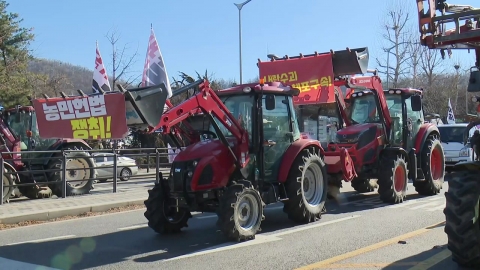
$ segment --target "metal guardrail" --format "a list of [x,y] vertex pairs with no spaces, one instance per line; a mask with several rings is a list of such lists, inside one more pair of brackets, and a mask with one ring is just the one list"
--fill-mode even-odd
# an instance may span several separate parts
[[[168,148],[133,148],[129,149],[113,149],[69,150],[35,151],[5,152],[0,155],[0,171],[4,172],[0,183],[0,206],[4,203],[4,188],[29,187],[57,184],[62,184],[62,198],[67,198],[67,184],[70,183],[95,180],[113,179],[113,193],[117,192],[119,174],[118,157],[128,157],[136,160],[135,163],[139,170],[146,166],[147,174],[130,175],[129,179],[137,179],[155,175],[155,181],[158,182],[160,173],[162,168],[169,169],[171,165],[168,161],[168,156],[178,154],[178,149],[176,153],[168,153]],[[108,169],[113,168],[112,176],[107,178],[103,177],[96,177],[87,179],[67,180],[67,173],[73,171],[83,171],[93,169]],[[84,159],[87,157],[73,157],[68,154],[77,152],[86,152],[90,154],[91,163],[95,166],[72,169],[68,168],[67,160],[78,159]],[[103,154],[109,154],[108,157],[113,157],[113,165],[101,166],[97,166],[94,154]],[[46,181],[41,181],[29,183],[19,183],[20,175],[27,177],[34,177],[34,175],[42,175]],[[45,165],[53,160],[61,160],[61,169],[56,169],[49,168]],[[56,172],[61,172],[61,181],[50,181],[47,175]],[[14,184],[5,185],[3,177],[7,177],[13,174]],[[31,162],[37,161],[34,165],[43,164],[42,169],[32,169]],[[23,170],[17,170],[19,162],[26,164]],[[150,174],[150,166],[154,164],[155,171]],[[15,154],[21,154],[22,158],[13,158]],[[146,163],[139,162],[138,158],[142,159],[146,158]],[[161,162],[163,158],[168,162]]]

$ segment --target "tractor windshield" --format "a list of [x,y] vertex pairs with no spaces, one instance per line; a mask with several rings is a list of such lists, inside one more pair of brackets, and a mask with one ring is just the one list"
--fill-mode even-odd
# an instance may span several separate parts
[[[20,112],[11,111],[8,120],[8,125],[12,130],[28,148],[28,150],[32,151],[32,145],[29,141],[29,138],[26,136],[27,130],[31,130],[32,134],[32,138],[34,142],[35,146],[35,150],[39,151],[46,150],[52,145],[56,142],[56,139],[41,139],[39,135],[37,121],[35,112],[31,112],[19,111]],[[27,150],[26,148],[21,150]]]
[[371,94],[367,94],[359,97],[352,98],[352,102],[349,110],[350,118],[353,124],[374,123],[380,123],[380,120],[376,105],[375,97]]
[[[249,136],[249,140],[251,141],[252,124],[251,119],[251,113],[253,105],[253,96],[247,95],[233,95],[229,96],[221,97],[221,99],[225,105],[228,109],[239,122],[246,131],[247,129]],[[220,128],[225,137],[233,136],[229,130],[215,118],[214,118],[216,122]],[[210,131],[216,132],[213,127],[214,126],[210,126]]]

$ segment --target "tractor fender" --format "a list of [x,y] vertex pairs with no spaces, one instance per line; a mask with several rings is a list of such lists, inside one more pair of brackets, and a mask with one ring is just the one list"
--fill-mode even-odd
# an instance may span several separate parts
[[321,146],[319,141],[311,139],[300,139],[293,142],[287,149],[284,154],[282,159],[281,164],[278,175],[278,181],[283,184],[287,179],[291,167],[295,159],[302,150],[308,147],[314,147],[319,149],[319,154],[323,160],[323,155],[324,151]]
[[426,123],[421,126],[417,134],[415,141],[415,152],[417,155],[421,152],[422,148],[426,141],[428,136],[434,132],[438,135],[440,135],[438,128],[435,124],[431,123]]
[[[85,141],[78,139],[62,139],[64,140],[59,140],[55,143],[49,147],[49,150],[61,150],[62,148],[66,148],[66,149],[75,147],[80,148],[80,147],[87,150],[91,150],[92,149]],[[44,159],[45,158],[43,162],[45,166],[49,163],[51,159],[47,159],[51,157],[56,154],[54,153],[47,153],[43,154]]]

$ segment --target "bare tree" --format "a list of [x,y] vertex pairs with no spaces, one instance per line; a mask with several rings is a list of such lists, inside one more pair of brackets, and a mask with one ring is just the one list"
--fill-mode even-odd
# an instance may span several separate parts
[[383,51],[387,53],[386,59],[376,59],[377,65],[381,68],[378,72],[387,75],[387,81],[392,82],[394,87],[398,87],[399,79],[403,76],[407,75],[409,69],[408,62],[410,57],[409,53],[409,43],[411,43],[411,33],[408,26],[409,18],[409,13],[402,8],[400,3],[396,0],[388,9],[388,15],[383,24],[383,29],[385,32],[382,36],[385,42],[384,46],[382,47]]
[[420,44],[416,42],[412,42],[408,44],[408,52],[409,56],[408,65],[410,66],[412,79],[411,87],[416,88],[417,88],[418,84],[417,82],[419,74],[421,61],[424,53],[425,52],[425,48]]
[[121,81],[123,85],[129,86],[133,84],[140,77],[139,73],[132,75],[131,67],[136,63],[136,59],[138,55],[138,45],[134,54],[129,57],[125,55],[125,51],[129,49],[128,44],[122,46],[116,45],[120,39],[120,35],[115,29],[108,32],[106,36],[112,47],[112,90],[115,89],[117,83]]
[[435,79],[438,75],[440,72],[437,71],[437,69],[441,64],[442,59],[437,50],[428,49],[426,47],[422,49],[422,57],[420,57],[420,66],[427,79],[427,83],[428,89],[430,89]]

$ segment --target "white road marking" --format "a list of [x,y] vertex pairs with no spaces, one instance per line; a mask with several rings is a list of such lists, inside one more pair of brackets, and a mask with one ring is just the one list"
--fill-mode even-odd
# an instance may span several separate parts
[[297,228],[286,230],[278,233],[267,235],[270,236],[274,236],[276,237],[285,235],[295,233],[306,230],[324,226],[348,220],[360,217],[360,215],[353,215],[351,216],[337,219],[329,221],[323,222],[321,220],[317,223],[312,224]]
[[299,228],[296,228],[277,233],[271,234],[267,234],[263,235],[261,234],[257,234],[254,240],[252,240],[240,243],[234,243],[230,242],[218,245],[205,249],[192,253],[168,259],[162,261],[169,261],[181,259],[203,255],[228,250],[249,246],[267,243],[281,240],[283,239],[278,237],[281,236],[306,230],[336,223],[360,217],[360,215],[353,215],[355,216],[346,217],[330,221],[317,223]]
[[231,242],[215,246],[205,249],[192,253],[175,257],[168,259],[162,261],[170,261],[188,258],[212,253],[239,248],[243,247],[256,245],[276,241],[283,240],[280,238],[270,236],[260,235],[256,235],[255,239],[248,241],[240,243],[233,243]]
[[431,206],[438,206],[438,202],[429,202],[431,203],[427,203],[419,205],[415,207],[410,208],[408,209],[415,210],[426,207]]
[[44,266],[42,265],[32,264],[24,262],[12,260],[0,257],[0,269],[10,269],[35,270],[58,270],[60,269]]
[[443,210],[446,206],[446,202],[444,202],[444,203],[436,207],[430,208],[432,209],[428,209],[425,211],[441,211],[439,210],[443,211]]
[[[28,243],[38,243],[45,242],[53,240],[58,240],[72,238],[77,236],[74,235],[65,235],[67,236],[62,236],[47,238],[40,239],[27,241],[19,242],[8,244],[5,245],[7,246],[16,245]],[[2,268],[0,268],[0,269],[4,269]]]
[[141,225],[135,225],[126,227],[118,228],[117,230],[121,231],[130,230],[142,228],[148,227],[148,224],[145,224]]

